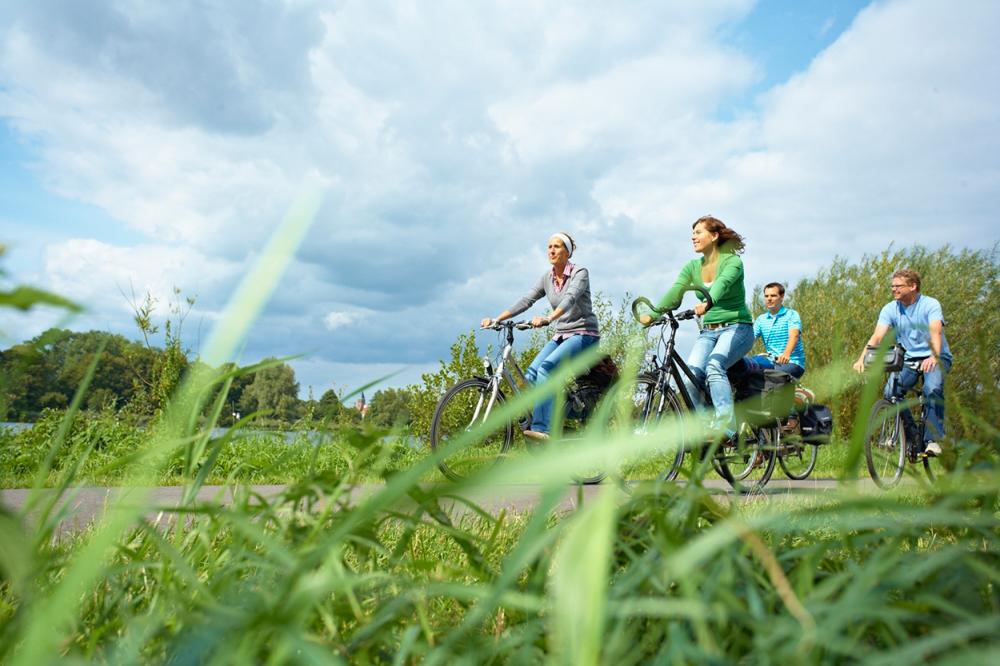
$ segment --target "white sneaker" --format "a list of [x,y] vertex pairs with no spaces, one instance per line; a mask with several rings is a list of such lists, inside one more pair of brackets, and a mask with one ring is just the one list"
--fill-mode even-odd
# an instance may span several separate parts
[[939,443],[932,441],[928,441],[925,445],[924,453],[930,457],[934,457],[938,456],[942,453],[942,449]]

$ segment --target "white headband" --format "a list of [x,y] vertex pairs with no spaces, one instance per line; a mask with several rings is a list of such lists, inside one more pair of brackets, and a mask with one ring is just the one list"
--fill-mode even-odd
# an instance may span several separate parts
[[573,243],[569,236],[561,232],[557,232],[551,237],[559,238],[563,243],[568,253],[568,257],[572,257],[573,251]]

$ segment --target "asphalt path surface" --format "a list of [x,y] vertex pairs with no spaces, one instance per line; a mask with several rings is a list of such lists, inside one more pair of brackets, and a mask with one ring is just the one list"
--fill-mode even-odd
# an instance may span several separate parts
[[[128,488],[81,487],[68,490],[57,506],[62,515],[60,522],[60,531],[71,531],[85,528],[93,523],[119,498],[128,503]],[[541,486],[531,484],[464,487],[460,495],[477,506],[494,514],[504,511],[522,512],[530,510],[539,502]],[[706,479],[703,484],[720,497],[745,501],[755,501],[831,491],[840,487],[835,479],[809,479],[802,481],[794,481],[783,478],[772,478],[763,491],[744,496],[734,494],[724,480]],[[147,520],[156,521],[171,513],[171,508],[177,506],[182,497],[183,486],[149,488],[142,501]],[[564,510],[571,510],[596,495],[605,485],[584,486],[568,485],[558,508]],[[231,488],[227,486],[204,486],[197,493],[197,503],[229,506],[233,501]],[[19,514],[25,506],[32,491],[25,489],[0,489],[0,503],[9,511]],[[277,496],[285,489],[286,485],[260,485],[248,487],[252,492],[266,498]],[[353,488],[350,502],[355,503],[383,487],[375,484]],[[442,501],[443,507],[453,515],[470,511],[468,503],[446,499]],[[33,524],[40,514],[37,508],[26,516],[28,525]],[[870,485],[870,481],[862,480],[860,485]]]

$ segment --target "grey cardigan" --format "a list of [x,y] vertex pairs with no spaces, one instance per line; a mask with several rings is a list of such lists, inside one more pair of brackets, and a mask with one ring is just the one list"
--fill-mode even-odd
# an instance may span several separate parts
[[563,308],[563,314],[553,322],[556,335],[567,335],[581,333],[599,334],[598,320],[593,311],[589,281],[589,274],[586,268],[574,267],[560,292],[556,292],[551,270],[545,272],[531,291],[508,309],[512,316],[522,313],[543,296],[547,297],[552,309]]

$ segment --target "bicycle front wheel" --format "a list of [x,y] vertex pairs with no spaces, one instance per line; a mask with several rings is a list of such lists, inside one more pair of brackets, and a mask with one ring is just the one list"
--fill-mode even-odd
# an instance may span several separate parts
[[881,488],[886,489],[895,485],[901,478],[905,463],[906,442],[898,406],[881,398],[874,404],[867,428],[865,440],[865,453],[867,465],[873,481]]
[[631,431],[638,438],[649,436],[660,425],[670,418],[675,420],[676,429],[673,436],[668,433],[658,433],[662,446],[657,446],[640,461],[633,465],[633,473],[660,481],[671,481],[675,479],[683,463],[685,452],[685,442],[683,436],[683,413],[677,396],[669,387],[659,388],[655,377],[643,375],[637,378],[631,397],[632,415]]
[[783,440],[778,448],[778,461],[782,469],[788,478],[795,480],[804,480],[811,474],[815,467],[818,455],[818,446],[804,442],[797,438]]
[[[497,392],[495,403],[490,407],[492,389],[489,381],[481,378],[473,378],[461,382],[447,391],[438,404],[431,425],[430,441],[432,450],[440,452],[464,435],[483,425],[491,412],[503,405],[504,399],[502,392]],[[455,481],[464,479],[488,469],[504,456],[509,449],[513,436],[513,422],[509,421],[490,432],[483,431],[471,442],[457,450],[449,451],[438,463],[439,470],[448,478]]]

